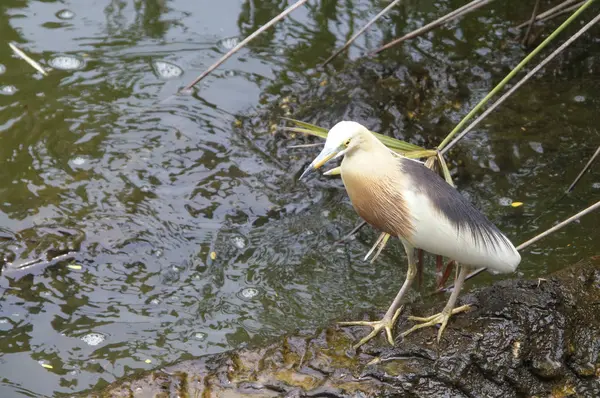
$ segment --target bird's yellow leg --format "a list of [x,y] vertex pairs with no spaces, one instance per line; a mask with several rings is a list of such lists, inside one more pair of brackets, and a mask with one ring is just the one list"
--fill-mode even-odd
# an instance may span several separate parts
[[416,330],[426,327],[442,324],[438,332],[437,341],[439,342],[444,331],[451,316],[458,313],[467,311],[470,307],[469,305],[464,305],[458,308],[454,308],[455,303],[462,288],[465,278],[469,271],[468,267],[462,266],[460,272],[456,281],[454,289],[447,303],[442,312],[428,317],[419,317],[409,316],[408,319],[413,321],[422,322],[422,323],[416,325],[401,334],[403,338]]
[[380,331],[385,330],[386,335],[388,342],[392,345],[394,345],[392,330],[402,310],[402,301],[413,281],[416,275],[417,270],[414,258],[414,249],[405,244],[409,264],[406,278],[400,290],[384,316],[380,321],[362,321],[342,322],[338,323],[342,326],[369,326],[374,329],[365,337],[358,342],[354,347],[356,349],[370,340],[377,335]]

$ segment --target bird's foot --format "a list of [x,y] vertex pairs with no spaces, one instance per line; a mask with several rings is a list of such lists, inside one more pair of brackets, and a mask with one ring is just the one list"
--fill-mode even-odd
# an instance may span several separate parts
[[392,330],[403,308],[404,307],[400,307],[395,313],[393,317],[385,317],[379,321],[360,321],[342,322],[338,322],[339,325],[344,326],[369,326],[373,328],[373,330],[367,336],[362,339],[355,345],[353,347],[355,350],[370,340],[378,334],[381,330],[385,330],[388,342],[393,346],[394,342],[392,335]]
[[451,311],[443,311],[440,313],[427,317],[421,317],[409,316],[408,319],[413,321],[422,322],[422,323],[415,325],[411,328],[400,335],[404,338],[409,334],[417,330],[425,327],[434,326],[438,324],[442,324],[438,332],[437,341],[439,342],[449,320],[452,315],[462,312],[468,311],[471,307],[468,305],[463,305],[463,306],[455,308]]

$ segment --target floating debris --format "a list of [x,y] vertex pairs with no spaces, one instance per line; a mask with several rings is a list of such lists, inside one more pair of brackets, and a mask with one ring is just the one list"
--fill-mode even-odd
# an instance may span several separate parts
[[89,333],[81,338],[81,340],[91,346],[95,346],[105,341],[106,337],[102,334],[98,333]]
[[542,154],[544,153],[544,150],[542,144],[538,142],[529,142],[530,147],[536,152]]
[[85,65],[85,61],[81,58],[71,55],[58,55],[51,58],[48,63],[52,67],[56,69],[65,70],[75,70],[82,69]]
[[169,79],[178,77],[183,74],[183,70],[178,66],[174,64],[168,62],[162,61],[152,61],[152,65],[155,72],[160,78]]
[[18,90],[15,86],[11,85],[3,85],[5,86],[0,86],[0,94],[3,95],[11,95],[15,94]]
[[255,297],[259,294],[259,290],[255,288],[244,288],[240,293],[243,299],[251,299]]
[[9,43],[10,48],[20,57],[30,64],[33,67],[41,73],[47,77],[47,73],[40,64],[32,59],[28,56],[21,50],[13,44]]
[[67,265],[68,268],[74,270],[81,270],[82,268],[82,266],[78,264],[71,264]]
[[148,364],[152,363],[152,360],[151,359],[147,359],[144,361],[147,365]]
[[37,362],[43,367],[47,369],[53,369],[53,366],[47,363],[46,361],[41,360]]
[[217,256],[216,254],[217,253],[213,251],[213,252],[210,253],[210,256],[211,260],[215,260]]
[[239,38],[237,37],[231,37],[229,38],[225,38],[219,41],[219,45],[224,49],[228,51],[232,49],[238,45],[239,43]]
[[75,13],[67,9],[64,9],[59,11],[55,14],[59,19],[68,20],[72,19],[75,17]]

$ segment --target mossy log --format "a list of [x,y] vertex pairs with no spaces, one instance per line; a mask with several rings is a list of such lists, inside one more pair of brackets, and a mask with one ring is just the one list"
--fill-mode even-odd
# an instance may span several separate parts
[[[118,381],[102,392],[88,395],[94,397],[387,397],[600,397],[600,255],[539,280],[507,280],[463,295],[460,304],[472,304],[472,311],[452,317],[440,344],[436,342],[436,328],[427,328],[414,333],[391,348],[380,336],[356,352],[351,346],[368,331],[364,328],[341,328],[334,326],[310,334],[287,336],[268,346],[241,350],[179,363],[134,379]],[[415,305],[406,308],[396,329],[396,334],[410,326],[406,314],[426,315],[440,310],[443,305],[442,300],[431,307]]]

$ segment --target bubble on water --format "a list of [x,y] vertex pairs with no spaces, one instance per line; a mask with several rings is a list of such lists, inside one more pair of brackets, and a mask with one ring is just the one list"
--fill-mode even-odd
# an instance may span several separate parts
[[64,9],[59,11],[55,14],[59,19],[68,20],[74,18],[75,14],[71,11],[67,9]]
[[232,239],[235,246],[239,249],[244,249],[246,246],[246,242],[244,238],[239,236],[237,236]]
[[77,157],[72,160],[72,164],[76,166],[81,166],[85,164],[86,162],[86,160],[82,157]]
[[513,202],[512,199],[506,197],[502,197],[498,199],[500,206],[510,206],[512,203]]
[[226,50],[230,50],[232,49],[239,44],[239,38],[237,37],[232,37],[228,38],[225,38],[221,40],[220,40],[219,44],[222,48]]
[[194,91],[193,92],[193,88],[182,88],[178,93],[182,95],[192,95]]
[[0,94],[3,95],[11,95],[15,94],[18,90],[15,86],[11,85],[3,85],[5,86],[0,86]]
[[574,101],[579,103],[584,102],[586,98],[585,97],[581,95],[578,95],[574,97]]
[[81,340],[91,346],[95,346],[103,342],[106,338],[103,334],[97,333],[89,333],[81,338]]
[[8,323],[8,319],[4,318],[3,318],[1,319],[0,320],[0,324],[6,324]]
[[255,288],[244,288],[240,293],[242,298],[247,299],[251,299],[255,297],[259,294],[259,290]]
[[6,72],[6,67],[4,65],[0,64],[0,74],[2,74]]
[[178,66],[174,64],[168,62],[162,61],[153,61],[152,64],[154,70],[158,77],[166,79],[175,78],[180,76],[183,74],[183,70]]
[[156,299],[152,299],[150,302],[150,304],[156,305],[160,304],[160,300]]
[[58,55],[53,57],[49,61],[49,65],[55,69],[64,70],[76,70],[80,69],[84,67],[85,63],[83,59],[72,55]]
[[592,184],[592,188],[596,189],[600,189],[600,182],[597,182]]
[[323,217],[327,217],[325,218],[329,217],[330,213],[330,211],[328,210],[323,210],[321,213]]
[[150,186],[148,185],[144,185],[140,187],[140,191],[144,193],[148,193],[152,192],[152,190]]
[[196,333],[195,333],[194,337],[198,340],[202,341],[206,339],[207,338],[207,334],[202,332],[198,332]]

